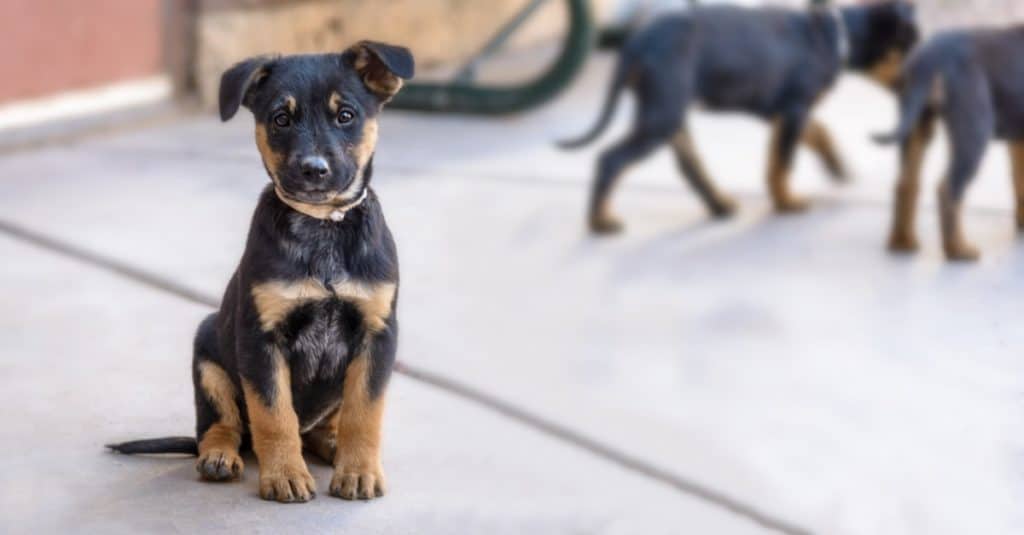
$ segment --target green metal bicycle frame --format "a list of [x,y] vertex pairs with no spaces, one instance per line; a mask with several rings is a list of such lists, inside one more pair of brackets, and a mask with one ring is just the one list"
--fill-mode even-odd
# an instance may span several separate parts
[[566,0],[569,13],[569,28],[558,57],[546,71],[534,80],[519,85],[486,87],[475,85],[472,81],[474,69],[481,58],[496,51],[508,38],[545,0],[534,0],[487,44],[482,53],[467,64],[452,83],[409,83],[396,96],[389,106],[401,109],[436,112],[478,114],[504,114],[517,112],[538,106],[555,96],[571,82],[585,62],[593,46],[592,42],[596,33],[590,9],[587,0]]

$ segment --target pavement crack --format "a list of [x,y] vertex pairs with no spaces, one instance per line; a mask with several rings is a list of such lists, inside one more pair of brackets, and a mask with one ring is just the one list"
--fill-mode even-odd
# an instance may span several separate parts
[[[707,486],[655,465],[495,396],[491,395],[445,375],[400,361],[395,363],[395,372],[420,383],[430,386],[470,403],[485,408],[542,434],[589,453],[596,457],[640,476],[664,484],[680,493],[718,507],[767,529],[788,535],[812,535],[811,531],[760,510],[754,506]],[[194,303],[215,308],[219,306],[218,299],[162,276],[13,223],[0,219],[0,232],[23,242],[105,270],[143,285]]]

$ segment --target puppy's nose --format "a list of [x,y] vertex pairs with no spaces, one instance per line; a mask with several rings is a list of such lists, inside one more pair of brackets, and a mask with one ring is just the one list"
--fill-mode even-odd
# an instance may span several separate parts
[[327,177],[330,173],[330,169],[328,163],[324,158],[317,156],[310,156],[305,158],[301,162],[301,169],[304,176],[311,179],[316,178],[321,179]]

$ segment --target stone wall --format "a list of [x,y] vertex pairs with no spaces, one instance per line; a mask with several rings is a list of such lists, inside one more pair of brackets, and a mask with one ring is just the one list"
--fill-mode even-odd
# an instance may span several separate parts
[[1024,1],[1020,0],[917,0],[918,8],[923,26],[929,31],[967,26],[982,25],[993,25],[1024,24]]
[[[1024,0],[912,0],[916,5],[922,26],[928,33],[942,29],[969,26],[988,25],[1024,24]],[[808,0],[765,0],[759,3],[795,7],[808,6]],[[837,0],[837,4],[851,4],[866,3],[873,0]],[[715,0],[702,0],[707,3]]]
[[[475,53],[506,22],[526,4],[528,0],[201,0],[194,28],[195,44],[193,75],[201,101],[209,106],[215,102],[220,73],[236,61],[256,54],[337,51],[360,39],[368,38],[410,46],[422,71],[436,65],[459,63]],[[963,25],[1024,23],[1024,0],[915,0],[925,32]],[[560,34],[566,23],[564,0],[549,1],[521,30],[510,45],[514,48],[551,40]],[[632,7],[669,2],[671,0],[590,0],[600,21],[620,17]],[[808,0],[729,0],[751,4],[771,4],[804,7]],[[838,0],[842,3],[857,3],[865,0]]]
[[[495,32],[526,4],[526,0],[308,0],[304,1],[264,0],[255,2],[209,2],[199,10],[195,28],[196,48],[194,71],[196,86],[202,102],[211,106],[216,100],[217,83],[223,70],[239,60],[256,54],[338,51],[358,40],[368,38],[407,46],[412,49],[421,69],[464,60],[480,49]],[[565,4],[563,0],[550,0],[518,33],[510,46],[523,47],[559,36],[567,21]],[[599,15],[605,11],[611,0],[592,1]]]

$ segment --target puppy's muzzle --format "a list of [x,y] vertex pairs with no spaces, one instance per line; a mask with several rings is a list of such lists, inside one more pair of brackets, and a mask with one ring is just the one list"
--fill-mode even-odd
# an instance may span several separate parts
[[331,177],[331,170],[329,165],[325,158],[318,156],[309,156],[302,159],[300,163],[300,168],[303,175],[307,180],[325,180]]

